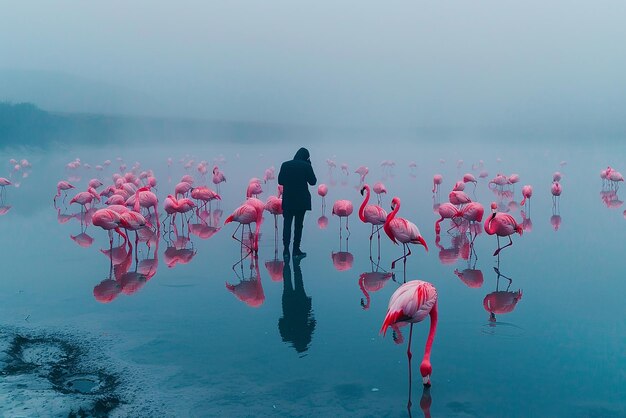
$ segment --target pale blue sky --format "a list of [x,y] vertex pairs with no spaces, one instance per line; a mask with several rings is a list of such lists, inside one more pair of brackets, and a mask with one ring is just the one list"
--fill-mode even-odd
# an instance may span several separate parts
[[626,102],[626,1],[579,2],[575,1],[400,1],[384,2],[358,1],[308,2],[284,1],[171,1],[37,1],[3,2],[0,17],[0,68],[56,71],[136,91],[158,103],[155,107],[136,104],[136,113],[304,124],[404,126],[429,125],[482,125],[589,122],[596,125],[624,121]]

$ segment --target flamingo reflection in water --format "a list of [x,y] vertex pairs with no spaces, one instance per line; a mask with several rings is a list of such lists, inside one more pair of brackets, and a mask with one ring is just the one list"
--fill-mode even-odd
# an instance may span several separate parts
[[343,239],[340,238],[340,242],[339,251],[337,252],[331,251],[331,257],[334,268],[338,271],[344,271],[348,270],[352,268],[354,262],[354,258],[353,254],[349,250],[349,239],[350,238],[346,237],[345,242],[345,252],[343,249]]
[[273,259],[265,262],[265,266],[270,276],[271,280],[275,282],[279,282],[283,280],[283,271],[285,264],[283,260],[278,258],[278,229],[275,229],[274,238],[274,255]]
[[361,298],[360,304],[364,310],[369,310],[371,302],[370,293],[376,292],[382,289],[390,279],[395,279],[393,273],[384,271],[377,263],[374,263],[370,255],[371,268],[370,272],[361,273],[359,277],[359,286],[365,298],[366,299]]
[[293,262],[293,284],[291,268],[288,260],[283,271],[282,317],[278,321],[278,328],[283,342],[290,343],[297,353],[302,354],[307,351],[311,343],[316,324],[312,309],[312,298],[306,294],[304,287],[302,273],[300,265],[302,258],[298,257],[294,257]]
[[484,281],[484,277],[482,272],[480,269],[476,269],[476,265],[478,258],[476,255],[473,242],[470,245],[469,259],[468,257],[467,262],[467,268],[463,269],[464,270],[455,269],[454,273],[467,287],[472,288],[479,288],[483,285]]
[[[194,249],[193,242],[190,238],[190,235],[185,236],[184,231],[182,235],[179,234],[176,224],[172,224],[173,231],[171,229],[169,233],[164,234],[164,236],[168,245],[164,253],[164,260],[168,268],[172,268],[179,264],[188,264],[198,252]],[[173,232],[175,237],[171,238],[171,234]]]
[[[239,281],[237,284],[225,283],[226,289],[232,293],[235,297],[249,306],[256,308],[262,305],[265,300],[258,263],[258,258],[249,252],[234,264],[232,268]],[[243,262],[250,257],[250,270],[249,277],[245,277],[244,273]],[[241,245],[241,252],[244,253],[243,245]],[[237,270],[238,265],[240,266],[240,274]]]
[[[490,324],[495,325],[496,323],[496,314],[504,314],[512,312],[522,297],[522,290],[512,291],[508,291],[512,283],[512,279],[502,274],[499,269],[499,259],[498,261],[498,266],[493,268],[497,275],[496,287],[495,291],[486,295],[483,301],[483,307],[490,314],[489,318]],[[499,283],[500,277],[507,279],[509,283],[505,291],[499,290]]]

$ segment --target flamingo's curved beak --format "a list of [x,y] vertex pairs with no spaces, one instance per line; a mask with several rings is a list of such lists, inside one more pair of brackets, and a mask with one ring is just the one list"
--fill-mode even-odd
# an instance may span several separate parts
[[427,388],[431,386],[430,377],[430,375],[426,375],[428,376],[423,376],[423,383],[424,387],[428,387]]
[[426,251],[428,252],[428,248],[427,244],[423,238],[423,237],[419,236],[417,240],[418,240],[420,244],[424,246]]

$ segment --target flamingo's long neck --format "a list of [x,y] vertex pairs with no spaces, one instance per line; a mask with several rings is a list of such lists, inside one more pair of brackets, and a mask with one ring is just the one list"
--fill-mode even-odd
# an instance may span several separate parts
[[400,206],[399,202],[396,202],[396,204],[392,212],[388,214],[384,225],[383,228],[385,232],[388,236],[393,242],[397,242],[391,230],[390,225],[391,221],[395,218],[396,215],[399,210]]
[[486,220],[485,225],[485,230],[488,234],[493,235],[495,232],[495,227],[492,227],[492,221],[495,217],[496,216],[496,212],[494,209],[490,218]]
[[430,324],[430,328],[425,347],[425,351],[423,359],[421,364],[426,363],[430,364],[430,358],[432,345],[436,331],[437,326],[438,314],[438,306],[437,301],[430,312],[430,316],[431,320]]
[[361,205],[359,209],[359,217],[364,224],[366,221],[364,214],[364,210],[366,206],[369,201],[370,195],[370,187],[366,186],[364,187],[366,192],[364,200]]

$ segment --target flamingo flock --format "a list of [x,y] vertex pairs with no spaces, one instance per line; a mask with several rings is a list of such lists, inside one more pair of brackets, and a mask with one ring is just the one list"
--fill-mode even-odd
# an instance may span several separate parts
[[[105,232],[110,246],[101,251],[110,261],[110,275],[94,288],[94,298],[103,303],[110,303],[120,294],[133,294],[156,274],[159,262],[157,253],[160,239],[167,240],[167,248],[163,254],[164,263],[171,269],[191,262],[197,253],[192,238],[209,239],[227,227],[242,250],[241,273],[234,267],[239,283],[227,282],[225,286],[237,299],[252,307],[260,307],[265,301],[258,261],[265,214],[273,215],[275,237],[279,228],[278,216],[282,214],[282,189],[273,182],[276,178],[273,165],[261,173],[249,173],[247,184],[226,183],[225,160],[215,160],[210,180],[206,178],[210,165],[190,158],[166,160],[170,171],[182,167],[187,173],[170,181],[159,181],[151,169],[144,170],[139,163],[127,163],[121,158],[94,165],[98,175],[86,181],[77,174],[88,165],[78,158],[66,163],[64,179],[58,181],[52,197],[59,223],[67,223],[73,219],[80,220],[82,230],[71,238],[83,248],[92,247],[94,240],[86,228],[92,226]],[[424,200],[412,195],[400,197],[394,190],[393,180],[394,161],[386,160],[381,165],[383,177],[370,187],[366,179],[375,175],[365,164],[352,171],[359,175],[357,188],[363,198],[358,207],[358,218],[369,230],[370,261],[374,264],[372,245],[374,235],[378,237],[376,268],[359,276],[359,287],[363,294],[362,307],[369,310],[374,293],[395,280],[395,266],[401,259],[404,264],[404,281],[392,294],[380,330],[384,337],[390,327],[397,335],[401,326],[410,325],[407,353],[411,378],[412,341],[413,325],[430,318],[430,326],[420,370],[424,386],[431,386],[433,369],[430,359],[438,321],[438,293],[434,284],[423,280],[406,280],[406,265],[415,244],[429,251],[428,235],[432,227],[422,228],[427,234],[423,236],[415,222],[416,215],[406,208]],[[522,200],[515,199],[515,188],[521,177],[517,174],[496,174],[491,181],[482,161],[472,166],[475,174],[458,171],[459,177],[450,179],[438,173],[431,178],[435,216],[432,220],[441,263],[456,263],[460,258],[467,261],[467,268],[455,269],[454,273],[465,286],[478,289],[485,282],[482,272],[476,269],[474,242],[479,234],[496,235],[497,246],[491,255],[499,258],[503,250],[513,246],[513,237],[531,231],[530,205],[534,186],[527,184],[521,188]],[[339,190],[333,187],[333,176],[337,165],[333,157],[327,160],[329,180],[316,189],[321,201],[322,214],[317,221],[320,228],[325,229],[330,221],[324,212],[326,200],[335,195],[342,198],[333,201],[331,214],[338,217],[340,242],[342,238],[342,223],[350,237],[349,219],[354,211],[355,192],[349,188]],[[483,304],[493,322],[496,314],[510,313],[522,297],[522,291],[502,291],[497,289],[485,297]],[[623,176],[616,170],[608,166],[600,175],[603,188],[602,200],[608,207],[622,205],[617,195]],[[393,245],[402,246],[402,254],[392,260],[388,271],[381,268],[380,229]],[[331,254],[333,266],[340,272],[352,269],[356,257],[348,251],[347,247]],[[563,190],[563,174],[555,172],[549,187],[537,188],[536,194],[551,192],[556,212]],[[276,256],[277,246],[275,241],[275,257],[264,264],[273,281],[280,281],[285,263]],[[242,197],[239,205],[226,211],[229,215],[221,222],[222,192]],[[486,190],[493,194],[488,215],[475,195]],[[0,177],[1,199],[13,184],[10,178]],[[243,274],[243,261],[250,254],[250,274]],[[349,178],[350,170],[347,163],[342,163],[340,175]],[[440,201],[440,188],[448,187],[447,202]],[[72,215],[62,212],[68,208],[79,208],[80,213]],[[417,174],[417,163],[409,163],[409,174]],[[140,258],[137,248],[146,245],[145,257]],[[521,207],[521,219],[517,220],[512,214]],[[382,208],[388,195],[391,200],[389,207]],[[504,246],[499,245],[501,237],[509,240]],[[261,200],[267,190],[274,194]],[[376,196],[376,204],[372,203],[372,191]],[[465,165],[459,159],[457,169]],[[450,235],[451,245],[444,243]],[[498,281],[502,274],[497,269]],[[420,219],[421,226],[427,223]]]

